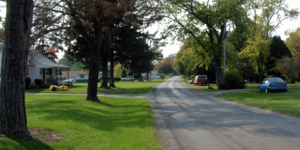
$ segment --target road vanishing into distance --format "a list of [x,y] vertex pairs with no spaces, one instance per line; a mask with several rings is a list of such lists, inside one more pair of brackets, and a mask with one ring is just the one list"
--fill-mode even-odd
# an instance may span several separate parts
[[300,150],[300,119],[275,113],[260,109],[241,105],[217,98],[206,93],[202,93],[188,88],[180,82],[180,77],[173,77],[166,81],[155,86],[150,92],[145,95],[153,111],[155,121],[160,137],[163,148],[169,150],[256,150]]

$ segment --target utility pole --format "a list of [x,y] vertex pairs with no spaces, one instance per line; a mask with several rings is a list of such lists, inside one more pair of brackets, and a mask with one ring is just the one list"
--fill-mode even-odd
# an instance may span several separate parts
[[224,34],[225,32],[224,46],[224,52],[223,57],[224,55],[223,62],[223,79],[224,81],[225,73],[225,65],[226,51],[226,37],[227,39],[226,30],[226,22],[227,24],[226,20],[227,21],[225,17],[225,26],[224,24],[225,28],[224,26],[225,30]]

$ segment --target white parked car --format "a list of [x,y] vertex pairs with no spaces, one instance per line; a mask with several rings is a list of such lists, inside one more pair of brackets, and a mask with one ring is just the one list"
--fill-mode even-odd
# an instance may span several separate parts
[[126,76],[126,77],[121,79],[121,81],[132,81],[130,82],[134,81],[134,77],[132,76]]
[[73,83],[73,79],[68,79],[70,80],[67,79],[62,82],[64,83]]

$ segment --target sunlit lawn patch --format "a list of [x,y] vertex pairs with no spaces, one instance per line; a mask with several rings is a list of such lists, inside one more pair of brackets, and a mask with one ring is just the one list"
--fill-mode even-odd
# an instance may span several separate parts
[[146,99],[124,98],[117,98],[99,97],[99,99],[107,103],[102,104],[83,100],[86,96],[71,96],[62,95],[58,96],[50,95],[26,95],[26,109],[28,121],[28,127],[44,128],[53,130],[63,137],[60,142],[45,142],[38,140],[28,142],[20,140],[19,141],[4,137],[0,137],[0,149],[19,149],[17,150],[28,149],[105,149],[109,150],[114,149],[126,150],[139,149],[161,149],[157,144],[157,139],[151,111]]
[[300,99],[299,97],[300,93],[300,89],[288,89],[288,91],[286,92],[272,92],[268,93],[262,92],[252,91],[248,91],[238,92],[226,94],[216,95],[219,97],[226,98],[224,99],[228,100],[244,104],[261,108],[269,110],[276,112],[278,112],[300,117]]
[[[132,82],[128,81],[122,82],[115,82],[116,88],[106,89],[98,88],[98,94],[130,94],[145,93],[149,92],[150,89],[157,84],[164,81],[163,79],[159,79],[157,80],[153,80],[150,82],[147,81],[141,82],[136,81]],[[35,89],[25,90],[28,92],[48,93],[71,93],[86,94],[87,92],[87,83],[74,83],[73,86],[69,86],[69,87],[68,91],[50,91],[46,88]],[[98,87],[100,87],[100,83],[98,83]]]

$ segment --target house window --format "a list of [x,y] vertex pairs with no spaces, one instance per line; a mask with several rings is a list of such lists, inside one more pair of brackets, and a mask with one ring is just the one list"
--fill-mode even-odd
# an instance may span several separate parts
[[50,68],[49,71],[49,75],[52,75],[52,68]]
[[79,78],[84,78],[84,74],[79,74]]

